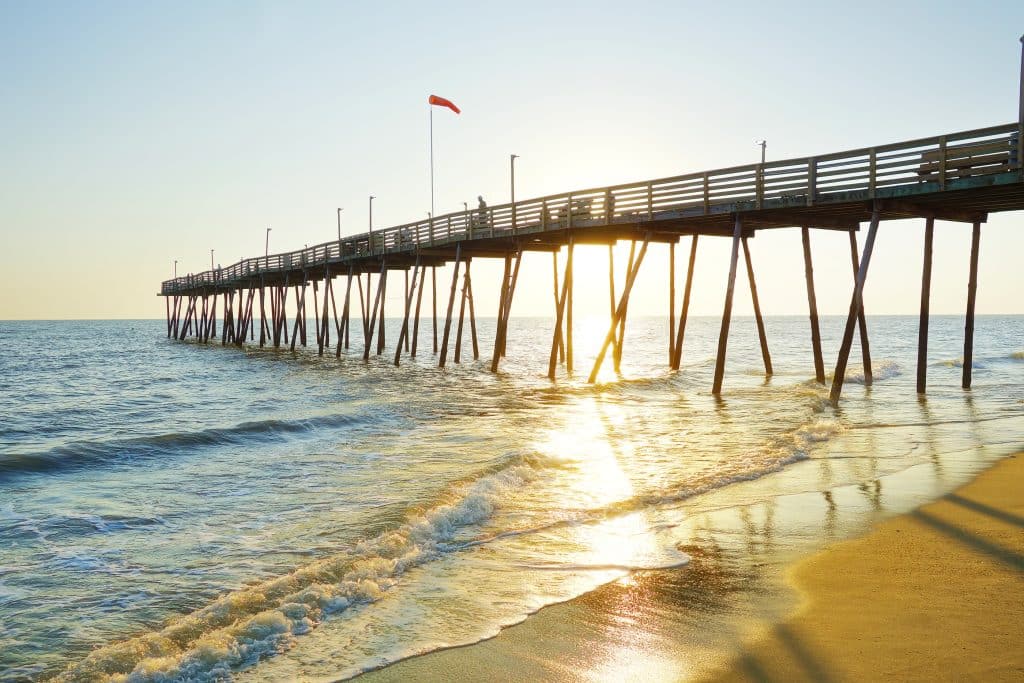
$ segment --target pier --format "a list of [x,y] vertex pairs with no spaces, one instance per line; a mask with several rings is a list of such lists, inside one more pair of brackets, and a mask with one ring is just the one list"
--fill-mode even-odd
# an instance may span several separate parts
[[[424,288],[431,281],[432,352],[444,368],[455,325],[453,362],[459,363],[467,321],[475,360],[480,355],[470,271],[474,259],[502,259],[504,266],[490,368],[495,373],[504,354],[522,255],[530,250],[553,253],[555,321],[548,358],[548,375],[554,380],[559,363],[573,373],[573,250],[576,245],[609,245],[609,327],[588,378],[593,383],[607,357],[619,369],[631,289],[651,245],[665,244],[670,258],[668,366],[678,371],[684,342],[694,266],[701,237],[731,239],[730,260],[722,264],[726,285],[712,391],[722,392],[739,253],[743,251],[766,376],[772,374],[771,358],[757,296],[750,241],[760,230],[801,229],[815,379],[827,382],[813,283],[812,230],[844,231],[850,236],[851,303],[833,374],[830,399],[838,403],[855,333],[860,335],[866,383],[871,381],[870,346],[862,298],[877,233],[883,222],[915,218],[926,220],[916,390],[925,393],[933,221],[955,221],[970,226],[972,240],[965,326],[962,387],[970,388],[980,229],[991,212],[1024,210],[1024,167],[1019,143],[1024,134],[1024,95],[1019,119],[1013,123],[852,150],[720,169],[569,192],[448,214],[319,244],[302,250],[246,259],[230,266],[162,282],[168,337],[208,342],[219,335],[221,344],[243,345],[248,341],[277,348],[307,344],[307,316],[312,308],[316,344],[320,355],[349,348],[353,314],[358,307],[364,359],[385,353],[384,302],[390,274],[403,273],[402,329],[394,346],[395,366],[405,353],[414,358],[419,348]],[[676,318],[675,245],[685,238],[689,248],[687,278]],[[612,246],[623,240],[631,242],[625,281],[616,289]],[[437,267],[452,263],[453,272],[439,327]],[[567,250],[561,274],[557,253]],[[857,237],[863,223],[868,225],[861,244]],[[291,293],[293,317],[286,311]]]

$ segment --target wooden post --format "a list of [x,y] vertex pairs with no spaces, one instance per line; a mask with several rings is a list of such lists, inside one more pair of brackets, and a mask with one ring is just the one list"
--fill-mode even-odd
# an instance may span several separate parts
[[170,338],[172,323],[170,305],[170,297],[165,296],[166,321],[167,333],[167,338]]
[[377,343],[377,355],[381,355],[385,347],[385,309],[387,276],[388,272],[382,261],[382,271],[379,277],[380,283],[381,294],[379,312],[379,321]]
[[769,350],[767,344],[765,328],[763,318],[761,314],[752,264],[748,243],[748,239],[745,235],[742,239],[744,255],[756,324],[758,332],[762,356],[766,374],[769,378],[773,374],[773,370]]
[[[626,306],[623,310],[619,320],[617,340],[614,346],[613,353],[613,364],[615,372],[620,372],[622,353],[623,355],[625,325],[628,308],[628,297],[626,301]],[[629,256],[627,262],[627,273],[631,273],[634,267],[636,240],[631,241]]]
[[973,225],[967,302],[962,380],[962,388],[970,389],[972,380],[973,343],[975,308],[977,285],[978,263],[980,236],[980,221],[975,221]]
[[930,301],[930,287],[932,263],[934,223],[934,217],[926,217],[921,292],[921,305],[919,321],[919,329],[916,390],[918,394],[924,394],[926,390],[927,376],[927,353],[929,325]]
[[505,326],[501,341],[501,356],[505,357],[506,353],[508,324],[510,319],[512,303],[518,280],[523,252],[517,249],[515,264],[513,268],[512,276],[507,297],[506,309],[504,317],[505,319]]
[[438,354],[438,335],[437,312],[437,289],[436,266],[432,266],[432,318],[433,322],[432,326],[433,334],[433,353]]
[[448,341],[450,331],[452,315],[456,293],[459,269],[461,258],[461,242],[456,245],[456,254],[450,294],[441,346],[439,362],[439,367],[444,367],[447,359]]
[[873,212],[870,226],[864,249],[863,259],[860,261],[849,312],[830,391],[830,400],[834,405],[838,403],[844,380],[849,355],[852,345],[853,335],[859,313],[862,309],[862,301],[863,289],[880,220],[880,213],[877,205]]
[[669,244],[669,366],[672,367],[675,356],[675,250],[675,241]]
[[816,303],[816,298],[813,275],[813,267],[809,231],[809,227],[802,227],[801,232],[805,270],[805,277],[808,299],[812,344],[813,359],[815,370],[815,380],[822,385],[826,382],[823,360],[821,342],[819,320]]
[[259,291],[259,296],[261,319],[261,331],[259,345],[261,349],[264,345],[269,331],[266,320],[265,295],[263,280],[261,276]]
[[[614,244],[608,244],[609,268],[609,292],[610,314],[611,319],[615,318],[616,305],[614,267]],[[617,333],[613,340],[612,347],[613,359],[617,353],[618,339]]]
[[[312,282],[313,291],[314,315],[314,329],[318,347],[319,355],[322,355],[323,343],[321,323],[319,309],[319,302],[318,298],[319,290],[318,281],[314,279]],[[325,281],[325,298],[326,296],[326,279]],[[325,302],[325,313],[326,311],[326,300]],[[305,305],[304,310],[305,313]]]
[[217,330],[217,295],[215,292],[212,296],[212,309],[210,321],[210,331],[208,335],[216,338]]
[[374,325],[376,321],[378,306],[381,301],[383,288],[385,277],[384,275],[386,267],[382,259],[381,272],[378,281],[377,291],[374,300],[372,311],[368,313],[365,329],[365,345],[363,358],[364,362],[369,360],[370,350],[374,333]]
[[[863,299],[861,299],[858,314],[858,321],[862,354],[862,360],[864,368],[864,381],[866,386],[870,386],[873,382],[873,376],[868,335]],[[859,270],[857,237],[855,231],[850,231],[849,236],[851,251],[851,260],[855,279]]]
[[411,359],[416,357],[418,338],[418,332],[423,291],[425,287],[425,276],[426,266],[425,264],[420,267],[419,282],[419,287],[417,291],[417,299],[414,319],[412,341],[410,353]]
[[724,370],[730,322],[739,250],[742,234],[742,222],[740,214],[736,214],[735,219],[726,296],[721,324],[712,393],[720,396],[724,375]]
[[[409,288],[409,275],[408,270],[404,270],[404,281],[405,291],[411,291]],[[409,341],[407,333],[404,337],[404,342],[405,350],[408,354],[409,350]],[[414,265],[413,274],[414,280],[416,276],[416,268]],[[407,320],[411,312],[406,312],[406,318]]]
[[556,367],[558,360],[558,353],[562,343],[562,328],[570,281],[570,277],[569,270],[571,266],[572,252],[572,243],[570,238],[569,248],[567,252],[566,272],[562,282],[561,294],[556,303],[556,311],[555,328],[553,334],[551,350],[549,358],[549,364],[548,375],[549,379],[554,380]]
[[368,311],[365,307],[362,287],[361,274],[356,276],[356,280],[358,287],[358,294],[360,305],[360,309],[362,324],[364,335],[364,341],[368,334]]
[[294,352],[296,344],[296,339],[301,331],[302,343],[305,346],[305,310],[306,276],[304,272],[303,277],[303,283],[301,287],[301,295],[299,285],[295,285],[296,297],[296,318],[294,324],[290,350]]
[[572,236],[570,234],[567,250],[567,258],[565,276],[567,283],[567,296],[565,317],[566,321],[565,341],[566,353],[566,371],[571,374],[574,370],[573,353],[573,291],[574,287],[573,268],[573,257],[574,245]]
[[412,300],[417,284],[417,280],[420,258],[418,254],[413,269],[413,275],[411,289],[408,284],[408,271],[406,271],[406,298],[403,323],[395,353],[394,363],[396,367],[400,365],[400,357],[403,346],[408,350],[408,336],[409,318],[412,311]]
[[346,286],[345,297],[343,304],[341,325],[338,335],[338,343],[336,349],[336,358],[340,358],[342,346],[347,349],[349,348],[349,333],[350,303],[354,266],[350,263]]
[[682,350],[686,326],[688,318],[688,311],[694,271],[698,239],[698,235],[694,234],[692,238],[688,267],[686,284],[684,290],[683,302],[677,331],[677,335],[674,346],[674,354],[671,368],[677,371],[680,367]]
[[465,311],[466,307],[468,290],[468,279],[467,274],[470,267],[471,259],[467,258],[465,263],[466,267],[463,276],[463,282],[460,299],[459,318],[457,328],[454,357],[453,359],[456,364],[461,362],[462,336]]
[[506,300],[508,293],[511,270],[511,254],[506,254],[504,258],[504,267],[499,298],[498,315],[496,325],[495,339],[492,357],[491,372],[496,373],[498,367],[501,354],[501,342],[505,320]]
[[468,299],[470,318],[471,342],[472,340],[473,356],[474,360],[479,360],[479,348],[476,323],[472,284],[472,280],[470,276],[470,262],[467,260],[466,275],[466,282],[468,290]]
[[649,235],[645,235],[641,248],[628,272],[621,297],[615,313],[612,317],[611,325],[597,357],[588,379],[588,383],[594,383],[609,347],[615,338],[621,319],[625,318],[629,296],[648,246]]
[[[557,310],[560,306],[559,291],[558,260],[558,252],[552,252],[553,274],[553,298],[556,309],[556,317],[557,315]],[[558,358],[560,362],[564,362],[565,356],[564,342],[560,334],[557,335],[558,353]]]

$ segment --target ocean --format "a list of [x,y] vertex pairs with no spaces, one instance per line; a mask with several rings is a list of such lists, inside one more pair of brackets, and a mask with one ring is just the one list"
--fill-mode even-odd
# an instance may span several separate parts
[[[775,375],[766,381],[752,318],[734,318],[722,399],[710,394],[719,319],[690,319],[679,373],[667,370],[667,321],[655,317],[629,320],[620,376],[607,364],[596,386],[585,381],[607,323],[598,319],[576,320],[576,374],[546,379],[552,320],[514,317],[500,374],[488,372],[495,320],[480,320],[482,359],[473,362],[467,338],[462,364],[437,369],[428,326],[421,329],[419,358],[391,364],[399,321],[389,320],[388,353],[364,363],[358,342],[338,359],[309,348],[291,351],[167,340],[165,321],[0,322],[0,680],[338,680],[444,648],[480,642],[554,604],[580,599],[601,586],[668,569],[681,578],[712,536],[750,555],[799,555],[946,493],[1024,443],[1024,316],[977,317],[973,389],[960,389],[963,318],[932,316],[927,398],[915,394],[917,316],[869,316],[875,382],[866,387],[856,342],[840,407],[832,408],[814,375],[806,316],[766,318]],[[826,370],[834,364],[844,317],[822,318]],[[690,656],[698,658],[712,632],[727,646],[730,629],[701,631],[697,624]],[[729,620],[740,607],[724,600],[707,619]]]

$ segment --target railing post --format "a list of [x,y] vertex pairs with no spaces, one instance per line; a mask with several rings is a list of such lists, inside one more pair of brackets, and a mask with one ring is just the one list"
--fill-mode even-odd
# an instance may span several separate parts
[[939,139],[939,186],[940,190],[945,190],[946,183],[947,159],[947,147],[946,136],[942,135]]
[[817,166],[815,157],[810,157],[808,160],[808,181],[806,206],[813,206],[815,201],[816,187],[816,176]]
[[868,196],[871,200],[875,198],[876,190],[877,155],[875,148],[871,148],[869,152],[869,166],[868,189]]
[[763,209],[764,189],[764,165],[763,163],[758,166],[756,173],[756,181],[755,185],[756,197],[756,205],[758,209]]
[[706,171],[703,175],[703,192],[704,214],[706,215],[710,213],[710,198],[709,175]]
[[648,220],[653,220],[653,184],[648,182],[647,191]]
[[545,199],[542,203],[541,222],[541,227],[542,231],[546,231],[547,227],[548,209],[547,201]]
[[572,195],[570,192],[567,196],[566,213],[566,229],[571,229],[572,225],[572,215],[573,211],[572,200]]

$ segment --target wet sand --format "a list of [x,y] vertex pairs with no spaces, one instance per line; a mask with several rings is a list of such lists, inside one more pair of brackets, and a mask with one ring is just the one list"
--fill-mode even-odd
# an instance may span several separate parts
[[756,642],[713,681],[934,681],[939,680],[1024,681],[1024,497],[1024,454],[1018,454],[996,465],[969,484],[935,502],[879,525],[864,537],[841,543],[797,565],[791,573],[792,582],[806,597],[801,612]]
[[549,680],[553,681],[638,680],[713,680],[717,681],[1020,680],[1024,677],[1024,644],[1019,631],[1024,619],[1024,487],[1024,453],[1006,459],[959,490],[907,514],[880,523],[863,537],[837,543],[793,564],[807,548],[763,553],[719,543],[700,543],[683,548],[694,560],[681,569],[637,573],[569,602],[552,606],[485,642],[409,659],[360,677],[359,681],[450,680]]

